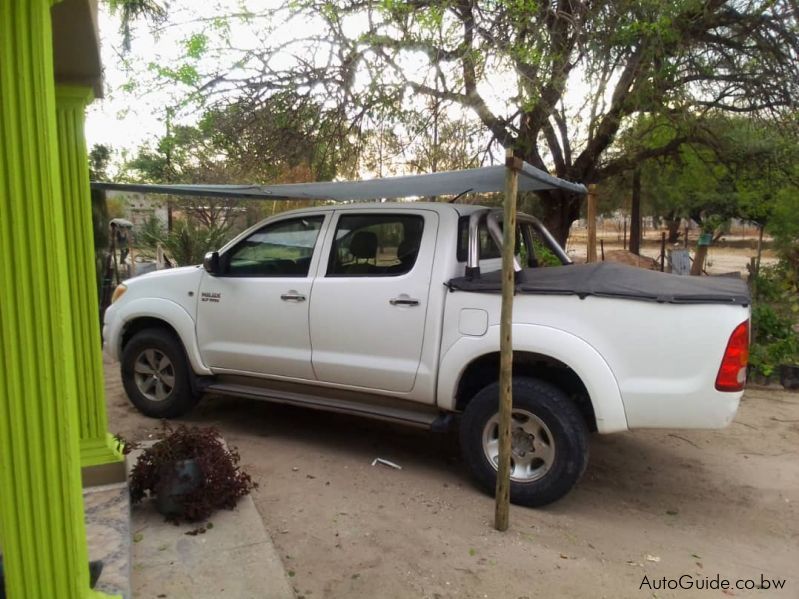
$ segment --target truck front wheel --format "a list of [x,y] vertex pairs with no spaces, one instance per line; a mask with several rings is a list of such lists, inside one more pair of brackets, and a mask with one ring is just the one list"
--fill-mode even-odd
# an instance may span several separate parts
[[171,418],[180,416],[189,411],[196,403],[198,398],[194,395],[191,388],[187,361],[181,344],[173,335],[162,329],[145,329],[135,334],[124,347],[121,360],[121,372],[124,387],[131,402],[142,413],[153,418]]
[[[533,507],[546,505],[562,497],[576,484],[586,467],[588,458],[588,430],[579,410],[562,390],[546,382],[526,377],[514,377],[512,382],[513,406],[511,425],[511,473],[510,502]],[[487,492],[493,495],[495,491],[499,448],[499,383],[493,383],[480,391],[467,405],[460,424],[460,440],[462,453],[477,483]]]

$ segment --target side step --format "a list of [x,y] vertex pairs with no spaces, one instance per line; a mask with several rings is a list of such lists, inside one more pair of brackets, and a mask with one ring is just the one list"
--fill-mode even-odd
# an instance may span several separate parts
[[250,398],[332,412],[349,414],[429,429],[434,428],[434,423],[439,424],[442,415],[438,412],[414,410],[395,405],[382,405],[341,398],[327,397],[265,387],[223,382],[215,382],[203,388],[205,392],[229,396]]

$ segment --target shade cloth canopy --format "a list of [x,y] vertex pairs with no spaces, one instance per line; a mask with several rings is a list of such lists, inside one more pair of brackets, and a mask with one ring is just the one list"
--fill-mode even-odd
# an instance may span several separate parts
[[[365,180],[266,185],[172,184],[139,184],[92,182],[93,189],[165,194],[254,199],[302,199],[344,201],[451,195],[455,195],[467,192],[498,192],[504,189],[505,166],[499,165],[460,170]],[[523,162],[519,173],[519,191],[536,191],[558,189],[582,195],[587,193],[585,186],[558,178]]]

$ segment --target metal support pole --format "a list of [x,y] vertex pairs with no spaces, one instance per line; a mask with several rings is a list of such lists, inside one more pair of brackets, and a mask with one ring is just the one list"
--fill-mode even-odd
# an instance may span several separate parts
[[502,295],[500,329],[500,375],[499,420],[499,449],[495,501],[495,528],[501,532],[507,530],[509,522],[510,463],[511,445],[512,375],[513,352],[512,347],[512,317],[515,280],[514,258],[518,180],[518,172],[522,166],[521,159],[514,157],[512,149],[507,149],[506,154],[506,168],[503,231],[502,272]]

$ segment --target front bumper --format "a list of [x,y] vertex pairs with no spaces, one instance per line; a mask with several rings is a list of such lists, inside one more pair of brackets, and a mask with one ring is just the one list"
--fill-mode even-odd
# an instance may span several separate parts
[[115,362],[119,361],[119,355],[121,323],[116,322],[120,319],[115,318],[115,312],[113,304],[107,308],[104,315],[102,330],[103,348],[103,355],[111,361]]

